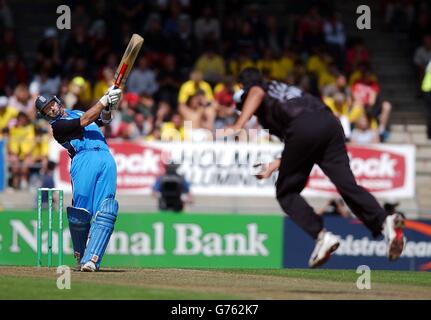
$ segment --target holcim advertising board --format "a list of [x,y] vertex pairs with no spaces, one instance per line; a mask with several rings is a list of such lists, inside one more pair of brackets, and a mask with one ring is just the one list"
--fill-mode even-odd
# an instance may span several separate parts
[[[252,174],[252,166],[258,162],[268,162],[279,156],[283,148],[282,144],[207,143],[149,143],[111,142],[109,145],[117,163],[118,171],[117,192],[125,193],[148,194],[157,176],[164,172],[164,162],[173,161],[180,164],[179,172],[183,174],[192,186],[192,192],[197,195],[228,196],[274,196],[277,174],[267,180],[259,181]],[[376,197],[388,197],[409,198],[414,196],[415,190],[414,176],[415,172],[415,146],[406,145],[394,145],[381,144],[366,146],[357,146],[349,145],[348,150],[351,161],[351,168],[359,184],[370,190]],[[312,170],[308,183],[303,195],[314,197],[330,197],[336,193],[335,187],[323,173],[317,165]],[[55,175],[57,186],[71,192],[69,171],[70,161],[66,151],[61,151],[57,146],[59,165]]]

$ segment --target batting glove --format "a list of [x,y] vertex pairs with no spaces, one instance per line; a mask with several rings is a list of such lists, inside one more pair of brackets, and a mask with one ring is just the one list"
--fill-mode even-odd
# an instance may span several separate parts
[[119,88],[113,89],[110,88],[106,94],[99,100],[102,104],[105,108],[106,107],[109,105],[111,110],[115,108],[121,97],[122,90]]

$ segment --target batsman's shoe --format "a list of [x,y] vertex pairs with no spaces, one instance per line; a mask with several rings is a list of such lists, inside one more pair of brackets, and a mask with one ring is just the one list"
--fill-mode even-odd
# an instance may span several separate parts
[[88,262],[84,264],[81,268],[81,271],[84,272],[93,272],[97,271],[97,269],[95,263],[92,261],[88,261]]
[[339,247],[340,243],[340,238],[330,232],[322,231],[319,235],[318,239],[316,240],[316,244],[309,261],[309,267],[314,268],[318,267],[325,263],[329,258],[332,253]]
[[404,234],[405,220],[403,216],[397,213],[387,216],[383,224],[383,234],[387,243],[387,252],[389,260],[393,261],[400,257],[405,246],[406,240]]

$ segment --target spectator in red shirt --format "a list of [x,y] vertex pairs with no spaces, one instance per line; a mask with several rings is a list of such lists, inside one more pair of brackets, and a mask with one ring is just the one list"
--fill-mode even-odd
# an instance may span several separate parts
[[359,65],[363,63],[369,63],[370,61],[370,54],[363,40],[364,39],[359,39],[355,44],[355,45],[347,50],[346,59],[346,66],[345,68],[347,72],[350,72],[358,68]]
[[215,93],[216,107],[216,117],[214,127],[215,130],[224,128],[232,124],[236,121],[237,117],[233,96],[235,91],[234,86],[234,80],[232,76],[227,76],[220,90]]
[[304,49],[309,52],[310,52],[312,48],[320,45],[324,43],[323,26],[323,21],[318,10],[318,7],[314,6],[309,10],[307,15],[303,17],[299,23],[298,32],[298,42],[302,44]]
[[353,83],[352,88],[352,92],[354,100],[362,105],[366,108],[369,107],[373,107],[376,103],[377,97],[380,91],[380,86],[375,80],[372,72],[367,68],[363,73],[361,78]]
[[354,102],[363,106],[367,113],[371,115],[371,117],[377,120],[379,133],[382,141],[384,141],[387,137],[387,125],[392,107],[391,103],[387,101],[379,102],[378,99],[380,87],[370,69],[366,68],[362,74],[362,76],[359,80],[355,81],[352,87],[352,93]]

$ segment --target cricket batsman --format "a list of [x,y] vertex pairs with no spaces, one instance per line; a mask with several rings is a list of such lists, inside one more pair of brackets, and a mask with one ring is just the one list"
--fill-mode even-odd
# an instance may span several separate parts
[[265,166],[257,175],[258,179],[268,178],[274,171],[279,170],[279,175],[276,184],[276,197],[283,211],[290,216],[292,220],[317,242],[309,260],[309,266],[313,268],[322,265],[340,245],[339,237],[324,229],[322,217],[318,215],[300,194],[304,188],[313,165],[317,164],[334,184],[347,205],[372,233],[374,237],[383,234],[387,242],[387,254],[390,261],[399,258],[404,248],[406,240],[404,236],[404,218],[399,214],[389,215],[369,192],[357,184],[350,168],[343,130],[338,120],[327,106],[318,99],[296,87],[277,81],[265,82],[259,70],[255,68],[246,68],[240,73],[238,81],[242,89],[235,96],[238,108],[242,111],[233,128],[234,134],[238,133],[252,116],[256,115],[261,125],[272,134],[278,136],[285,144],[281,158]]
[[73,193],[72,206],[66,208],[74,251],[78,266],[81,271],[92,272],[98,270],[114,227],[118,210],[118,203],[115,199],[116,189],[117,170],[115,161],[109,149],[100,127],[111,122],[111,112],[119,101],[121,96],[121,89],[111,87],[101,99],[85,113],[81,111],[65,109],[61,102],[55,95],[42,95],[37,98],[35,103],[38,113],[43,117],[48,120],[52,128],[55,140],[65,148],[71,158],[71,166],[70,171]]

